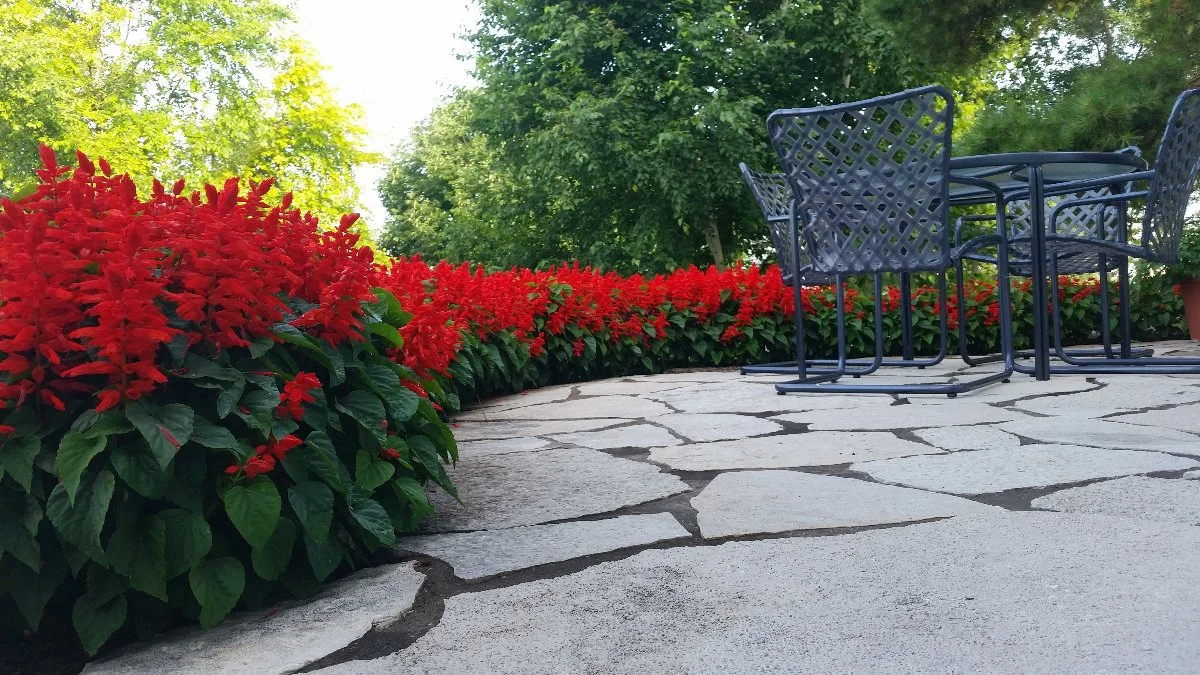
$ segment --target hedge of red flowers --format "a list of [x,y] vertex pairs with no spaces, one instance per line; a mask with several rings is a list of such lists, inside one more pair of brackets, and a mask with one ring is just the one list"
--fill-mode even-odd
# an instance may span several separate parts
[[[451,399],[482,397],[552,383],[626,374],[654,372],[673,367],[720,366],[793,359],[793,294],[775,266],[738,265],[722,270],[689,268],[654,276],[622,276],[568,264],[541,272],[518,269],[490,273],[471,265],[428,264],[416,258],[394,260],[381,282],[415,312],[409,346],[432,367],[426,372],[441,380]],[[1182,304],[1177,291],[1160,275],[1143,275],[1130,291],[1137,339],[1158,339],[1183,336]],[[999,309],[995,278],[966,278],[962,299],[952,292],[946,301],[951,329],[958,328],[960,301],[972,352],[985,353],[997,349]],[[1095,277],[1063,277],[1059,278],[1065,343],[1072,344],[1096,341],[1100,327],[1099,280]],[[831,287],[807,287],[801,290],[809,357],[834,354],[836,295]],[[932,277],[914,286],[911,300],[916,344],[928,352],[936,351],[940,295]],[[849,313],[846,342],[857,355],[873,352],[873,289],[848,287],[845,298]],[[886,287],[882,302],[887,354],[899,353],[901,292],[895,285]],[[1032,318],[1029,280],[1013,280],[1012,295],[1018,323],[1017,347],[1028,347]]]
[[0,570],[0,625],[35,631],[49,623],[71,622],[87,652],[94,653],[114,636],[144,635],[187,619],[213,626],[237,606],[254,607],[288,595],[305,595],[332,574],[368,563],[375,548],[390,546],[432,511],[425,483],[455,492],[442,466],[456,457],[454,440],[439,413],[441,389],[428,375],[444,369],[443,354],[420,346],[430,314],[415,319],[381,283],[384,273],[350,230],[355,215],[328,230],[290,206],[290,194],[270,204],[271,181],[243,185],[236,179],[198,191],[155,183],[143,199],[129,178],[80,154],[76,169],[59,165],[53,152],[43,147],[38,189],[20,201],[0,200]]

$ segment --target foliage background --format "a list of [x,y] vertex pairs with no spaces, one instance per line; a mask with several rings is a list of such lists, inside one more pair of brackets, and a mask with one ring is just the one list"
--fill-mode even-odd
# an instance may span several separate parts
[[103,158],[129,172],[139,185],[148,186],[153,178],[185,177],[194,183],[221,183],[231,175],[256,180],[275,177],[280,188],[294,192],[297,206],[335,223],[341,213],[355,210],[358,196],[351,168],[374,157],[364,151],[359,107],[337,99],[323,79],[321,67],[308,47],[291,31],[291,16],[285,4],[270,0],[8,0],[0,17],[0,195],[20,194],[32,186],[40,141],[69,157],[77,149]]
[[740,160],[764,170],[775,165],[762,124],[770,110],[864,98],[934,81],[951,86],[959,101],[956,154],[1017,150],[1116,149],[1136,143],[1151,161],[1171,103],[1180,91],[1200,79],[1200,3],[1196,0],[741,0],[669,0],[651,3],[632,0],[483,0],[481,26],[471,37],[478,88],[463,91],[436,111],[397,152],[379,189],[389,217],[379,244],[392,255],[418,253],[430,259],[471,260],[497,269],[514,265],[544,268],[567,259],[624,271],[661,271],[691,264],[772,257],[763,226],[735,167]]

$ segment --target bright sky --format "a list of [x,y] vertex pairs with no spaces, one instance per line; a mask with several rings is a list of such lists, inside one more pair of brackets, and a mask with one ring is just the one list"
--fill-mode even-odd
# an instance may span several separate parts
[[[457,37],[472,28],[479,18],[473,0],[293,0],[300,35],[311,44],[327,68],[326,79],[346,102],[362,105],[369,137],[367,149],[390,156],[397,143],[404,139],[412,126],[423,120],[454,87],[471,84],[470,63],[456,59],[456,54],[465,53],[469,46]],[[374,231],[383,226],[383,212],[375,185],[385,172],[382,166],[362,166],[354,173],[362,194],[363,215]]]

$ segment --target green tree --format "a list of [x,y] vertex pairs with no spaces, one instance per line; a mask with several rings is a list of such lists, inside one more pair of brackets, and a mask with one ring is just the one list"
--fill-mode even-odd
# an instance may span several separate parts
[[1087,2],[1076,0],[934,0],[918,3],[902,0],[870,0],[873,11],[895,31],[912,37],[904,42],[909,58],[945,72],[970,72],[977,82],[973,110],[977,112],[964,127],[960,152],[998,152],[1014,150],[1109,150],[1136,144],[1152,155],[1171,105],[1181,90],[1196,84],[1200,72],[1200,3],[1195,0],[1110,0]]
[[[387,240],[426,253],[456,257],[468,254],[493,265],[534,264],[569,258],[622,270],[658,270],[688,263],[723,262],[735,255],[766,250],[765,230],[735,167],[742,160],[767,168],[775,163],[765,138],[764,117],[775,108],[829,103],[894,91],[923,80],[885,34],[869,24],[858,0],[683,0],[599,2],[592,0],[483,0],[481,26],[472,38],[479,89],[459,96],[416,133],[413,143],[400,153],[381,189],[390,213]],[[489,229],[507,233],[509,247],[485,247]],[[463,244],[470,241],[485,243],[483,250]],[[487,186],[478,173],[491,173]]]
[[93,156],[102,156],[146,186],[152,177],[186,177],[193,185],[234,175],[258,179],[276,175],[279,187],[295,192],[297,204],[329,219],[356,206],[358,197],[350,169],[370,157],[363,151],[359,109],[337,102],[311,52],[288,31],[291,17],[286,7],[274,0],[10,0],[0,16],[0,166],[0,193],[15,193],[31,182],[39,141],[67,154],[79,149]]

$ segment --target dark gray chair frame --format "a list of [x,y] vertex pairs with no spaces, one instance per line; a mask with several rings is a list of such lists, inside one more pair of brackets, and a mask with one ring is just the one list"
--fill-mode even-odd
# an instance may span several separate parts
[[[949,166],[954,103],[951,92],[940,86],[928,86],[880,97],[838,105],[775,111],[767,119],[768,137],[780,160],[792,197],[789,210],[789,241],[803,241],[815,271],[840,276],[929,271],[941,274],[955,264],[950,237]],[[832,371],[808,375],[802,356],[797,362],[798,380],[775,385],[778,392],[941,394],[950,396],[1009,379],[1013,370],[1010,312],[1001,311],[1002,371],[968,382],[896,384],[840,384],[835,381],[846,373],[845,308],[841,293],[837,298],[838,364]],[[1004,195],[993,182],[958,177],[955,182],[971,184],[993,194],[997,208],[997,230],[999,237],[998,273],[1002,307],[1009,308]],[[800,246],[792,245],[793,269],[801,269]],[[799,284],[792,284],[796,305],[800,307]],[[798,354],[803,354],[803,331],[798,331]],[[940,289],[945,296],[944,275]]]
[[[1065,349],[1062,342],[1061,314],[1055,304],[1051,323],[1054,353],[1062,360],[1083,357],[1119,358],[1113,349],[1107,279],[1110,272],[1117,268],[1120,276],[1119,324],[1121,331],[1120,358],[1137,358],[1153,356],[1153,348],[1132,348],[1129,311],[1127,265],[1109,265],[1107,253],[1075,252],[1051,256],[1047,261],[1053,286],[1052,297],[1057,299],[1059,274],[1097,274],[1105,283],[1100,284],[1100,334],[1102,347]],[[1121,242],[1126,235],[1126,224],[1122,214],[1116,209],[1106,209],[1100,205],[1088,205],[1065,210],[1064,231]],[[986,235],[962,244],[962,227],[969,222],[994,222],[993,215],[962,216],[956,221],[954,233],[959,259],[956,290],[960,299],[964,294],[964,262],[968,260],[996,265],[996,256],[982,253],[978,248],[994,243],[995,235]],[[1009,198],[1005,203],[1010,238],[1026,236],[1032,226],[1028,199]],[[960,301],[958,340],[963,360],[972,366],[993,362],[1000,357],[973,358],[969,355],[965,304]],[[1032,276],[1032,266],[1027,257],[1023,259],[1009,247],[1009,271],[1012,276]],[[1101,186],[1070,195],[1074,199],[1085,199],[1113,194],[1109,186]],[[1118,151],[1141,158],[1141,149],[1131,146]],[[1017,358],[1033,356],[1031,350],[1017,352]],[[1120,185],[1122,193],[1132,188],[1130,183]]]
[[[785,285],[790,287],[798,276],[802,286],[822,286],[835,285],[837,294],[843,293],[843,280],[838,276],[818,273],[813,270],[811,260],[801,247],[800,256],[802,266],[799,276],[793,272],[791,246],[788,237],[789,210],[793,195],[782,173],[765,173],[753,171],[744,163],[739,163],[739,169],[767,224]],[[921,369],[940,363],[948,353],[948,330],[944,316],[940,326],[939,351],[932,357],[916,359],[913,340],[911,301],[911,277],[909,273],[901,273],[900,280],[901,359],[882,359],[884,336],[882,321],[882,275],[876,273],[874,294],[875,316],[874,322],[876,353],[874,358],[869,360],[860,359],[849,361],[846,374],[857,377],[873,372],[880,367],[914,367]],[[742,365],[741,374],[797,374],[797,361]],[[819,359],[806,359],[806,366],[837,366],[837,360]],[[802,316],[797,328],[804,326]]]
[[[1107,188],[1110,193],[1089,197],[1069,197],[1056,204],[1049,214],[1046,237],[1047,260],[1052,263],[1050,303],[1053,317],[1058,315],[1057,277],[1052,266],[1068,255],[1093,254],[1114,259],[1120,276],[1123,307],[1128,307],[1128,258],[1133,257],[1169,265],[1177,263],[1187,207],[1200,173],[1200,87],[1181,92],[1168,118],[1154,167],[1149,170],[1095,179],[1067,182],[1046,186],[1044,196],[1074,195],[1083,191]],[[1200,374],[1200,359],[1168,357],[1138,357],[1124,350],[1121,357],[1083,358],[1058,351],[1064,365],[1050,367],[1049,374]],[[1114,209],[1119,220],[1118,237],[1114,240],[1059,231],[1058,224],[1066,210],[1090,206]],[[1132,201],[1144,201],[1140,244],[1128,244],[1127,208]],[[1031,236],[1012,237],[1009,243],[1029,243]],[[1128,314],[1122,316],[1123,333],[1128,334]],[[1130,190],[1127,186],[1148,183],[1144,190]],[[1028,195],[1016,192],[1009,199],[1018,199]],[[1018,364],[1020,372],[1033,372]],[[1060,336],[1056,335],[1056,347],[1061,347]]]

